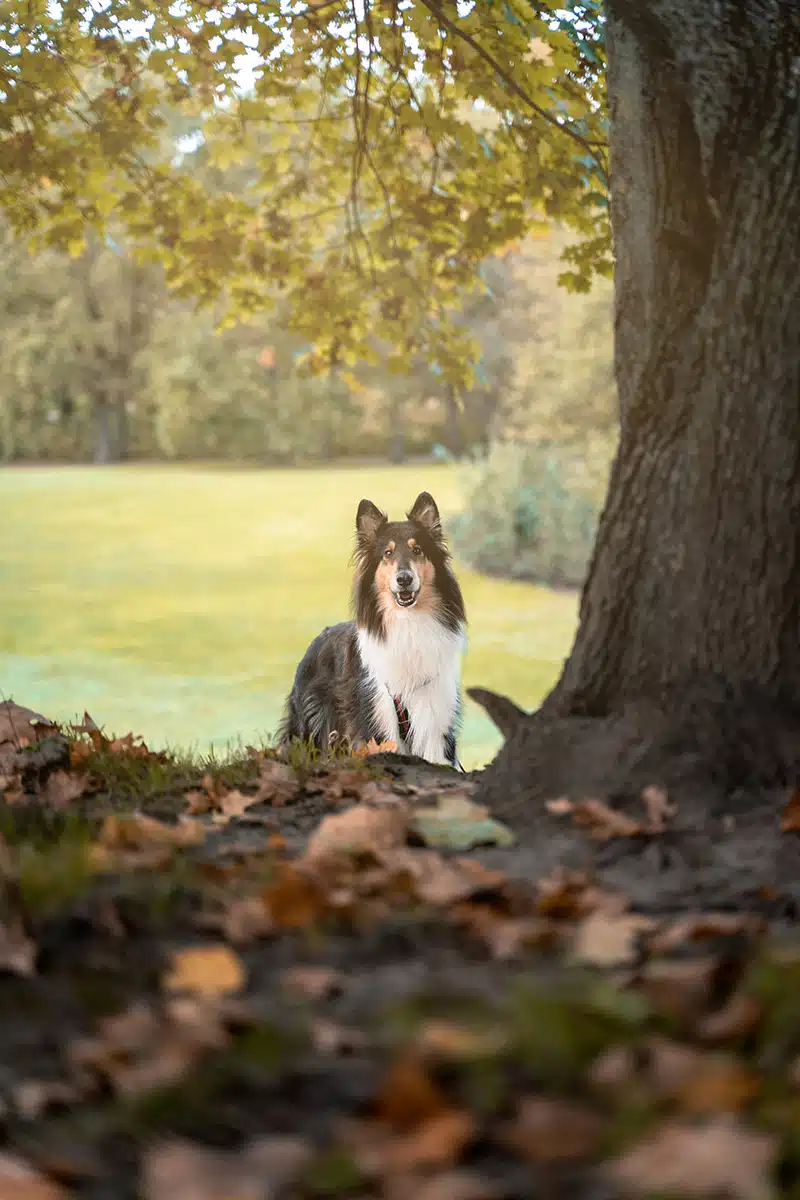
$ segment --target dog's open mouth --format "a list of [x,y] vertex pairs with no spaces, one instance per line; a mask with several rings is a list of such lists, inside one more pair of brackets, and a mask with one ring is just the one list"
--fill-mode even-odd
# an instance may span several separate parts
[[394,593],[395,599],[398,605],[405,608],[411,607],[415,604],[417,597],[417,592],[412,590],[400,590]]

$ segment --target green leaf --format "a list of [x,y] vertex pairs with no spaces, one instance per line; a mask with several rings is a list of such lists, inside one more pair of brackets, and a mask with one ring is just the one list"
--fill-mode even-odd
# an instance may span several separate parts
[[480,846],[509,846],[515,843],[515,835],[504,825],[490,817],[487,810],[469,800],[462,792],[443,792],[436,807],[420,808],[415,811],[411,823],[412,830],[428,845],[447,849],[464,851]]

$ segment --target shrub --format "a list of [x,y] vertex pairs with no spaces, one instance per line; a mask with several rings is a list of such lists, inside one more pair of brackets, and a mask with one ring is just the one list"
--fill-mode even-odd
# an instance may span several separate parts
[[606,486],[612,448],[604,439],[580,446],[539,443],[496,443],[487,455],[468,466],[466,510],[451,524],[453,545],[461,558],[476,569],[492,575],[535,581],[555,586],[574,587],[582,585],[587,570]]

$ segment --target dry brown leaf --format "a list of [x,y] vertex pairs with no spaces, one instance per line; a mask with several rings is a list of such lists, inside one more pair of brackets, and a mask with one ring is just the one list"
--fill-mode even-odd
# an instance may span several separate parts
[[183,1078],[195,1065],[200,1055],[225,1045],[229,1037],[221,1022],[222,1012],[206,1001],[182,998],[170,1003],[163,1014],[157,1014],[144,1003],[139,1003],[122,1013],[100,1022],[96,1036],[79,1039],[69,1047],[69,1059],[79,1082],[92,1089],[96,1080],[107,1081],[118,1095],[135,1096],[168,1086]]
[[57,808],[65,807],[85,793],[89,783],[89,776],[85,773],[76,773],[62,769],[58,769],[51,772],[48,777],[42,793],[42,799],[44,803]]
[[551,1164],[585,1158],[596,1149],[604,1129],[604,1123],[600,1116],[587,1107],[569,1101],[538,1097],[522,1097],[516,1116],[504,1132],[503,1141],[522,1158],[536,1163]]
[[453,914],[454,918],[482,940],[494,958],[504,961],[515,957],[527,949],[540,948],[548,949],[558,942],[561,933],[555,923],[544,917],[509,917],[488,906],[479,904],[460,904]]
[[637,939],[643,933],[651,930],[656,926],[653,920],[637,914],[610,915],[601,911],[589,915],[578,925],[573,946],[573,954],[577,961],[603,967],[610,967],[628,965],[635,961],[637,956]]
[[25,1120],[31,1121],[39,1119],[52,1108],[62,1108],[76,1102],[79,1095],[73,1086],[62,1080],[49,1080],[31,1079],[23,1081],[12,1088],[11,1098],[15,1111]]
[[395,1140],[389,1145],[384,1168],[392,1173],[416,1170],[428,1170],[452,1165],[456,1163],[475,1136],[477,1128],[475,1120],[470,1113],[460,1111],[445,1111],[434,1116],[403,1137]]
[[781,815],[780,828],[781,832],[800,832],[800,788],[794,788],[791,793],[788,801]]
[[259,773],[257,799],[259,803],[268,803],[275,807],[282,807],[294,799],[299,790],[299,781],[289,765],[273,760],[269,760],[262,763]]
[[311,1025],[311,1035],[314,1048],[321,1054],[337,1056],[350,1056],[362,1052],[370,1046],[370,1040],[363,1030],[339,1024],[339,1023],[323,1019],[315,1019]]
[[707,1114],[722,1112],[738,1112],[759,1094],[760,1082],[756,1074],[732,1059],[718,1059],[700,1056],[696,1073],[689,1077],[680,1089],[677,1098],[682,1108],[688,1112]]
[[110,814],[105,820],[99,836],[99,843],[110,849],[133,850],[153,844],[172,846],[185,846],[196,845],[204,839],[203,827],[198,823],[184,818],[173,824],[169,824],[139,812],[124,815]]
[[27,935],[18,917],[11,917],[8,923],[0,923],[0,969],[22,977],[34,976],[37,953],[37,946]]
[[590,1085],[599,1091],[620,1091],[625,1088],[629,1088],[637,1072],[636,1056],[631,1046],[621,1045],[612,1047],[602,1053],[591,1065],[587,1073],[587,1078]]
[[674,1099],[688,1083],[701,1069],[702,1057],[700,1052],[694,1048],[661,1036],[654,1035],[646,1042],[647,1068],[649,1080],[654,1092],[659,1099]]
[[170,969],[163,981],[164,988],[171,992],[187,992],[207,997],[217,997],[239,992],[246,986],[246,972],[242,960],[227,945],[219,944],[188,948],[175,952],[172,956]]
[[650,1196],[654,1193],[707,1200],[722,1195],[738,1200],[771,1200],[775,1193],[769,1181],[778,1155],[778,1141],[770,1135],[754,1132],[729,1119],[718,1119],[704,1124],[667,1123],[648,1139],[641,1142],[606,1168],[611,1180],[634,1195]]
[[419,1057],[410,1056],[397,1060],[391,1067],[389,1073],[377,1095],[375,1105],[375,1114],[379,1122],[399,1132],[408,1132],[449,1110],[449,1106],[439,1088],[432,1079],[425,1065]]
[[412,849],[402,846],[381,855],[382,862],[391,874],[398,876],[407,875],[410,889],[419,901],[439,907],[446,907],[469,898],[484,887],[480,874],[465,866],[465,861],[444,859],[437,851]]
[[663,789],[655,786],[648,786],[642,793],[647,815],[647,832],[652,833],[662,832],[666,826],[666,821],[677,814],[677,806],[669,801],[667,794]]
[[63,1189],[37,1172],[23,1160],[7,1153],[0,1153],[0,1197],[4,1200],[68,1200],[68,1195]]
[[298,1177],[311,1161],[313,1148],[301,1138],[288,1137],[262,1138],[237,1152],[218,1151],[176,1139],[153,1146],[144,1156],[142,1170],[142,1200],[266,1200]]
[[337,854],[371,854],[379,857],[387,851],[404,844],[409,823],[409,809],[403,804],[375,808],[364,804],[359,804],[342,813],[325,817],[310,839],[305,856],[309,862]]
[[251,896],[235,899],[220,912],[211,914],[207,913],[198,918],[198,925],[205,929],[217,930],[223,934],[226,939],[235,945],[243,945],[271,934],[276,927],[270,911],[262,896]]
[[545,801],[544,806],[547,811],[556,816],[564,816],[573,812],[574,808],[573,802],[568,797],[560,797]]
[[219,798],[216,802],[217,810],[214,814],[212,820],[218,824],[226,824],[231,820],[243,816],[247,809],[260,802],[258,795],[250,795],[242,793],[239,789],[234,789]]
[[378,744],[375,739],[371,738],[367,743],[354,749],[353,754],[354,757],[366,757],[385,752],[394,753],[397,751],[397,742],[389,740]]
[[741,934],[755,935],[762,932],[767,928],[764,919],[754,914],[709,912],[711,913],[690,914],[677,920],[659,932],[651,939],[650,950],[652,954],[665,954],[682,947],[687,943],[699,942],[718,937],[726,937]]
[[763,1013],[762,1007],[756,999],[739,989],[732,995],[721,1009],[704,1017],[695,1024],[695,1035],[703,1041],[711,1043],[724,1042],[751,1034],[760,1024]]
[[590,798],[575,804],[573,812],[573,818],[576,824],[587,828],[594,839],[602,841],[620,837],[632,837],[646,832],[643,825],[626,814],[612,808],[603,801]]
[[501,1200],[507,1193],[493,1182],[473,1172],[461,1169],[453,1169],[428,1178],[424,1177],[415,1180],[412,1187],[403,1186],[402,1182],[396,1192],[387,1191],[387,1200],[406,1200],[412,1196],[416,1200]]
[[495,1055],[509,1046],[508,1034],[498,1028],[480,1029],[443,1021],[430,1020],[426,1023],[418,1033],[416,1041],[417,1048],[427,1061],[439,1062],[468,1061]]
[[261,893],[272,922],[276,928],[304,928],[316,923],[327,908],[326,897],[318,881],[306,872],[302,872],[288,862],[279,865],[273,882]]
[[660,960],[647,963],[639,974],[639,987],[658,1012],[683,1020],[695,1021],[707,1010],[710,997],[719,966],[719,959],[710,957],[673,960]]
[[327,966],[299,966],[282,971],[280,982],[283,989],[310,1000],[320,1000],[341,993],[346,977],[340,972]]

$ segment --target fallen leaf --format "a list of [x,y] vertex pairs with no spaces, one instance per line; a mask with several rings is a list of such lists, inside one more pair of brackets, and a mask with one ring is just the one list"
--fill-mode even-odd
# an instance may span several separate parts
[[245,794],[238,790],[232,790],[219,798],[216,804],[218,810],[214,814],[212,820],[218,824],[226,824],[231,820],[243,816],[247,809],[260,802],[258,795]]
[[142,1200],[266,1200],[297,1179],[310,1163],[313,1153],[311,1146],[301,1139],[287,1136],[262,1138],[236,1152],[215,1150],[176,1139],[153,1146],[144,1154],[142,1166]]
[[620,1091],[624,1088],[629,1088],[637,1070],[636,1056],[631,1046],[621,1045],[611,1047],[600,1055],[591,1065],[587,1073],[587,1078],[590,1085],[599,1091]]
[[770,1200],[775,1194],[770,1180],[778,1156],[778,1142],[773,1136],[752,1131],[729,1119],[719,1118],[704,1124],[667,1123],[649,1138],[641,1142],[608,1166],[606,1171],[611,1180],[635,1195],[649,1196],[654,1193],[707,1200],[722,1195],[738,1200]]
[[51,1181],[42,1176],[23,1160],[8,1154],[0,1153],[0,1197],[4,1200],[68,1200],[67,1193]]
[[353,756],[358,758],[371,756],[376,754],[385,753],[396,753],[397,749],[397,745],[396,741],[388,740],[379,744],[373,737],[365,744],[356,748],[352,752]]
[[781,832],[800,832],[800,789],[794,788],[791,793],[790,797],[781,815],[780,828]]
[[610,915],[602,912],[589,914],[578,926],[573,947],[573,955],[577,961],[601,967],[623,966],[634,962],[637,957],[637,939],[643,933],[651,930],[656,926],[653,920],[637,914]]
[[397,1131],[409,1131],[449,1110],[449,1106],[439,1088],[433,1081],[423,1062],[417,1057],[400,1058],[394,1063],[376,1097],[375,1114],[378,1121]]
[[305,928],[316,923],[326,910],[327,902],[320,884],[313,878],[290,864],[281,864],[276,873],[274,880],[261,894],[274,927],[287,928]]
[[257,802],[262,803],[268,803],[274,807],[282,807],[294,799],[299,790],[299,782],[290,765],[273,760],[269,760],[262,763],[259,773],[258,783]]
[[651,939],[650,950],[652,954],[665,954],[682,947],[687,943],[701,942],[718,937],[727,937],[742,934],[753,935],[763,932],[766,928],[766,922],[762,917],[745,913],[712,913],[690,914],[681,918],[660,931]]
[[175,952],[172,956],[170,970],[163,981],[164,988],[171,992],[189,992],[208,997],[222,996],[241,991],[246,985],[245,968],[240,958],[227,946],[220,944],[189,948]]
[[567,815],[573,812],[574,806],[573,802],[567,797],[561,797],[545,801],[544,808],[554,816],[562,816]]
[[605,841],[613,838],[638,836],[645,831],[642,823],[612,808],[604,802],[596,799],[588,799],[575,804],[573,811],[573,819],[577,825],[588,827],[591,836],[597,840]]
[[716,1059],[699,1056],[697,1070],[688,1078],[680,1089],[677,1098],[681,1108],[688,1112],[706,1114],[718,1112],[738,1112],[759,1094],[760,1084],[757,1074],[732,1059]]
[[160,865],[170,855],[174,848],[196,845],[204,839],[205,834],[201,823],[182,816],[176,824],[168,824],[139,812],[124,815],[112,814],[106,816],[97,841],[92,848],[91,855],[96,866],[103,868],[113,865],[116,857],[121,854],[130,865],[148,867]]
[[674,816],[677,812],[677,806],[669,801],[667,794],[664,790],[655,786],[648,786],[642,793],[647,815],[647,833],[663,832],[666,820]]
[[491,1057],[507,1048],[509,1044],[508,1034],[498,1028],[480,1029],[444,1021],[427,1021],[417,1035],[416,1042],[419,1051],[427,1061],[442,1062],[462,1062]]
[[463,793],[451,789],[441,796],[436,807],[418,808],[412,812],[410,827],[427,845],[438,846],[453,850],[466,850],[486,845],[509,846],[515,843],[515,836],[507,827],[489,816],[487,809],[474,803]]
[[198,919],[198,923],[202,928],[216,930],[222,933],[228,941],[236,945],[246,944],[274,932],[275,924],[268,906],[260,895],[234,899],[220,913],[204,914]]
[[341,972],[325,966],[299,966],[285,970],[281,975],[280,980],[282,988],[299,996],[312,1000],[320,1000],[339,993],[343,990],[344,977]]
[[310,839],[306,851],[305,858],[310,861],[332,855],[343,854],[372,854],[377,855],[405,843],[409,819],[407,807],[400,804],[378,808],[359,804],[340,814],[335,814],[325,817]]
[[709,957],[674,960],[659,960],[648,962],[639,972],[638,983],[642,992],[658,1012],[681,1020],[694,1022],[706,1011],[720,964],[720,959]]
[[15,1111],[25,1120],[32,1121],[39,1119],[53,1108],[62,1108],[77,1101],[78,1093],[73,1086],[62,1080],[49,1080],[31,1079],[20,1082],[12,1088],[11,1097]]
[[0,970],[23,977],[34,976],[37,953],[36,945],[27,935],[19,919],[12,916],[7,923],[0,923]]
[[724,1006],[717,1011],[702,1018],[695,1026],[695,1035],[703,1041],[712,1043],[723,1042],[750,1035],[760,1024],[763,1013],[762,1007],[756,999],[739,989],[728,1000]]
[[311,1023],[311,1035],[313,1044],[318,1053],[337,1056],[349,1056],[362,1052],[370,1046],[370,1040],[362,1029],[345,1026],[333,1021],[317,1019]]
[[537,916],[523,917],[510,917],[484,904],[461,904],[453,914],[453,918],[481,939],[495,959],[505,961],[515,957],[526,949],[541,948],[549,949],[559,941],[558,927],[549,919]]
[[658,1035],[648,1038],[645,1048],[647,1073],[650,1084],[657,1098],[674,1100],[691,1079],[698,1073],[702,1059],[701,1054],[697,1049]]
[[576,1160],[588,1156],[596,1149],[605,1127],[602,1118],[585,1106],[565,1100],[536,1097],[523,1097],[519,1104],[516,1116],[503,1133],[503,1142],[521,1157],[534,1163],[549,1164]]
[[79,1039],[69,1046],[68,1058],[79,1083],[91,1090],[97,1080],[106,1081],[119,1095],[136,1096],[166,1087],[185,1077],[201,1055],[226,1045],[228,1035],[222,1024],[222,1011],[208,1002],[190,998],[179,998],[169,1003],[164,1012],[157,1013],[145,1003],[138,1003],[122,1013],[101,1021],[96,1035]]
[[85,793],[90,779],[86,773],[74,773],[60,768],[51,772],[48,777],[42,793],[42,799],[44,803],[57,808],[65,807]]
[[387,1192],[387,1200],[404,1200],[413,1195],[414,1200],[501,1200],[507,1193],[492,1181],[470,1171],[455,1169],[441,1173],[431,1178],[421,1178],[415,1181],[413,1189],[401,1186],[395,1196],[391,1192]]
[[477,1128],[475,1120],[470,1113],[459,1111],[447,1111],[435,1115],[405,1136],[392,1142],[386,1156],[385,1169],[391,1172],[418,1170],[428,1170],[455,1164],[475,1136]]

